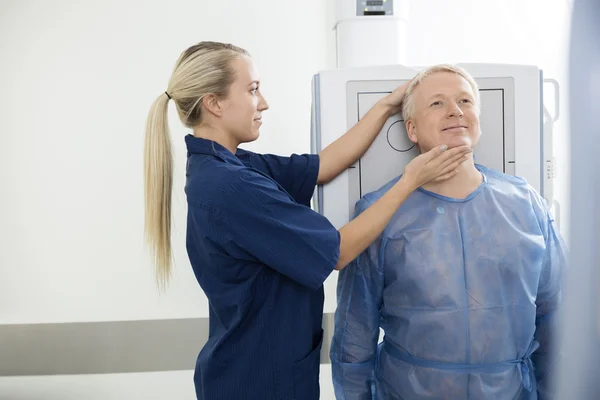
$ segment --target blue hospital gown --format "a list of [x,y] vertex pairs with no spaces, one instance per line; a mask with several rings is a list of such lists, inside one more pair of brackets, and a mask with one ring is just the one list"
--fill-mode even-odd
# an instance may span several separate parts
[[[330,352],[335,392],[338,399],[541,399],[549,389],[547,375],[558,354],[553,342],[555,314],[561,299],[562,277],[566,264],[566,248],[542,197],[523,180],[476,165],[484,178],[479,188],[465,199],[453,199],[420,189],[410,196],[396,213],[380,237],[341,273],[338,282],[338,302],[335,318],[335,331]],[[385,193],[400,178],[396,178],[378,191],[367,194],[356,204],[356,215],[360,214]],[[386,335],[378,346],[380,326]]]

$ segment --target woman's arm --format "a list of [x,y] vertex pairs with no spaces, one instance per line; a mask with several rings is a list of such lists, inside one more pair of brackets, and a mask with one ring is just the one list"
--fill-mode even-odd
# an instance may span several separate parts
[[445,150],[445,146],[434,148],[428,152],[420,155],[407,164],[405,172],[396,184],[384,195],[366,210],[350,222],[339,229],[340,237],[340,254],[335,269],[341,270],[352,261],[372,243],[385,228],[397,210],[413,191],[425,183],[436,178],[447,179],[455,174],[458,167],[468,158],[467,154],[473,150],[466,146]]
[[386,120],[392,115],[400,111],[400,105],[406,88],[406,84],[404,84],[380,100],[366,113],[364,117],[345,134],[329,145],[319,153],[320,163],[317,184],[324,184],[328,183],[353,164],[365,153],[375,139],[382,128]]

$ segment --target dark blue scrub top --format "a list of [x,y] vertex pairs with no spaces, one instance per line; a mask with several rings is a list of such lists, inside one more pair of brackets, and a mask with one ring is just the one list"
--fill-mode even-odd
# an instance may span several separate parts
[[293,155],[289,157],[266,155],[240,150],[234,155],[222,146],[214,142],[188,135],[186,139],[188,154],[186,192],[188,204],[187,247],[189,258],[197,279],[209,301],[209,339],[198,356],[194,378],[197,398],[204,400],[271,400],[319,400],[320,349],[323,337],[322,324],[324,294],[322,284],[338,262],[340,240],[338,232],[326,218],[310,209],[309,203],[315,188],[319,166],[318,155]]

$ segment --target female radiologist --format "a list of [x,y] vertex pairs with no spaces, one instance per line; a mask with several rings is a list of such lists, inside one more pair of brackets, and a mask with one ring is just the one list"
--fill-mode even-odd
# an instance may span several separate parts
[[396,186],[359,217],[338,230],[324,217],[311,209],[309,203],[316,185],[328,183],[353,163],[366,151],[389,116],[398,111],[404,92],[404,86],[383,98],[348,132],[317,155],[294,155],[287,157],[264,155],[238,149],[238,145],[258,139],[262,113],[269,108],[260,91],[259,77],[250,57],[244,49],[225,43],[202,42],[189,48],[179,57],[166,90],[152,103],[147,122],[145,144],[145,233],[151,249],[159,283],[164,286],[169,279],[171,264],[170,226],[173,165],[167,117],[169,99],[175,103],[181,122],[194,133],[185,137],[188,154],[185,192],[187,197],[187,251],[194,273],[209,302],[209,338],[197,358],[194,380],[197,398],[205,400],[278,399],[318,400],[319,396],[319,372],[324,294],[323,282],[334,269],[341,270],[374,241],[409,194],[428,181],[452,176],[471,150],[465,147],[445,150],[444,145],[418,157],[406,166],[403,177]]

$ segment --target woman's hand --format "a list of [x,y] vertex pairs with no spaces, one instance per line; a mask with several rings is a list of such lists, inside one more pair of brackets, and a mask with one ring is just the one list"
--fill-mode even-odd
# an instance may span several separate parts
[[405,93],[408,86],[409,82],[406,82],[400,86],[380,100],[378,101],[385,107],[388,112],[388,116],[401,112],[402,108],[402,102],[404,98]]
[[467,146],[456,147],[448,150],[446,145],[435,147],[429,151],[416,157],[407,164],[403,175],[401,179],[408,183],[411,188],[415,189],[433,180],[439,181],[448,179],[455,175],[458,171],[458,167],[469,158],[470,153],[472,153],[472,149]]

